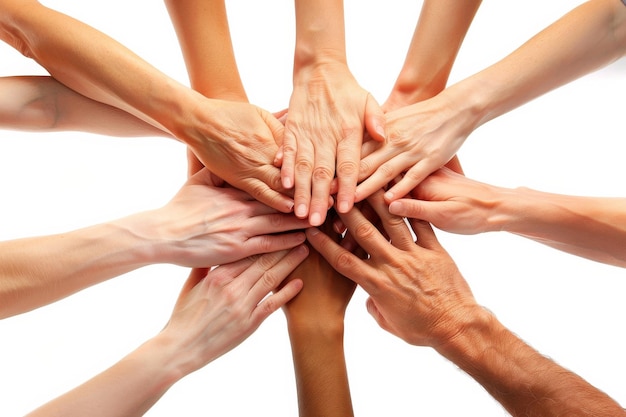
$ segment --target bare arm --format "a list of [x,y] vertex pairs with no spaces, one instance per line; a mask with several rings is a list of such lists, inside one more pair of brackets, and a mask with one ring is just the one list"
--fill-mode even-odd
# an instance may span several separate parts
[[51,77],[45,76],[16,76],[0,78],[0,127],[9,129],[35,131],[66,131],[75,130],[113,136],[169,136],[167,133],[119,109],[90,99],[68,88]]
[[[307,259],[291,274],[289,279],[297,278],[303,280],[303,290],[283,308],[287,319],[295,372],[300,417],[347,417],[353,414],[343,343],[345,311],[355,289],[355,284],[335,271],[317,251],[311,250]],[[330,231],[330,226],[325,226],[326,230]]]
[[67,296],[95,284],[149,264],[168,263],[189,267],[207,267],[230,262],[255,254],[291,248],[303,242],[304,237],[301,232],[283,233],[305,227],[307,223],[289,214],[279,213],[238,190],[213,186],[208,171],[203,170],[192,177],[170,202],[162,208],[137,214],[113,221],[62,234],[0,242],[0,318],[22,313]]
[[622,416],[626,413],[614,400],[576,375],[535,351],[498,322],[493,315],[477,304],[471,290],[452,259],[438,241],[430,225],[424,221],[410,220],[410,229],[402,218],[389,214],[380,190],[368,200],[381,218],[384,234],[356,209],[346,215],[341,216],[348,230],[352,232],[356,241],[371,256],[366,260],[361,260],[336,244],[332,239],[315,229],[307,230],[308,241],[340,272],[352,279],[370,295],[367,303],[368,311],[382,328],[415,346],[430,346],[468,373],[479,383],[514,416]]
[[[245,90],[241,81],[232,44],[226,6],[224,0],[182,0],[178,1],[166,0],[165,2],[172,22],[178,37],[192,88],[207,97],[244,102],[248,101]],[[190,174],[195,173],[202,165],[195,155],[190,151],[188,157]]]
[[237,346],[256,330],[267,317],[296,295],[302,287],[301,281],[293,281],[278,291],[273,291],[281,282],[307,255],[308,249],[302,245],[290,251],[283,251],[245,259],[235,263],[221,266],[209,272],[201,269],[193,270],[180,295],[171,317],[163,331],[108,369],[71,391],[51,401],[28,415],[32,417],[71,416],[85,416],[128,417],[144,415],[172,385],[187,375],[201,368]]
[[278,148],[276,143],[283,130],[282,124],[266,111],[248,104],[209,99],[162,73],[118,42],[89,26],[68,16],[48,8],[33,0],[0,0],[0,37],[27,56],[31,57],[48,70],[53,77],[74,90],[90,98],[117,107],[161,128],[189,146],[201,162],[230,184],[247,192],[266,204],[287,213],[294,207],[291,198],[283,194],[280,185],[280,170],[274,166],[274,158]]
[[389,182],[406,170],[404,178],[387,191],[386,198],[388,203],[406,195],[427,176],[447,163],[463,144],[469,135],[481,125],[539,96],[613,62],[626,53],[626,6],[619,0],[590,0],[577,7],[533,37],[505,58],[481,71],[447,88],[433,98],[387,113],[387,124],[403,134],[389,137],[388,164],[381,179]]
[[617,266],[626,267],[626,199],[561,195],[524,188],[509,189],[495,186],[470,179],[444,168],[432,174],[413,191],[414,199],[400,199],[390,204],[389,211],[397,215],[425,220],[443,230],[454,233],[471,234],[493,231],[508,231],[578,256]]
[[337,177],[337,211],[346,212],[353,206],[363,134],[366,129],[373,138],[380,140],[384,137],[384,123],[382,111],[371,95],[358,84],[348,67],[345,44],[344,9],[342,0],[295,0],[296,24],[296,41],[294,57],[293,86],[285,128],[281,174],[284,188],[294,188],[295,215],[308,218],[312,225],[321,225],[326,217],[332,181]]
[[[390,94],[382,107],[385,113],[390,112],[435,96],[445,88],[455,60],[466,34],[482,0],[475,0],[460,2],[453,0],[428,0],[423,2],[419,18],[403,65]],[[397,137],[403,129],[395,130],[396,125],[393,118],[388,121],[388,140],[382,143],[371,141],[364,143],[362,152],[363,158],[360,165],[359,178],[360,182],[356,190],[356,201],[362,201],[377,190],[387,186],[390,180],[390,173],[395,173],[404,166],[398,165],[401,155],[395,160],[393,149],[396,145]],[[450,168],[458,172],[463,172],[457,157],[446,163]]]

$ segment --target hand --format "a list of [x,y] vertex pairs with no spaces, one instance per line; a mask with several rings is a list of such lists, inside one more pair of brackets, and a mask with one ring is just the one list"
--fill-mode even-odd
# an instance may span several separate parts
[[394,215],[424,220],[447,232],[462,234],[475,234],[499,229],[502,225],[495,221],[498,197],[503,190],[493,186],[469,179],[446,168],[442,168],[432,174],[423,181],[412,191],[412,196],[416,199],[402,199],[392,202],[389,207],[389,211]]
[[244,259],[237,262],[221,266],[207,273],[207,269],[193,269],[182,290],[175,306],[170,320],[159,336],[177,346],[183,375],[193,372],[237,346],[257,329],[267,317],[295,296],[303,286],[301,280],[293,280],[279,290],[275,291],[284,278],[301,262],[307,257],[308,250],[305,244],[288,251],[281,251]]
[[160,262],[167,262],[189,267],[205,267],[232,262],[256,254],[276,251],[291,248],[304,242],[303,232],[283,233],[307,227],[306,220],[298,219],[292,214],[283,214],[254,199],[244,192],[230,187],[219,187],[221,180],[212,175],[208,170],[204,169],[193,175],[168,204],[161,209],[150,212],[151,220],[145,232],[152,236],[156,233],[156,240],[162,243],[162,249],[154,251],[161,257]]
[[[382,328],[415,345],[434,346],[445,343],[457,334],[468,311],[478,307],[468,286],[453,261],[439,243],[430,226],[424,222],[412,220],[410,229],[402,218],[389,214],[381,192],[376,192],[368,201],[379,215],[388,239],[355,208],[349,213],[340,216],[358,243],[370,256],[368,260],[363,260],[342,248],[326,235],[313,228],[307,229],[307,237],[312,246],[324,256],[335,269],[361,286],[370,296],[367,302],[368,310]],[[413,241],[412,229],[417,237],[417,242]]]
[[361,201],[378,190],[384,187],[405,171],[403,178],[390,188],[385,194],[385,199],[388,203],[405,196],[431,173],[449,163],[454,170],[462,172],[458,161],[451,160],[470,132],[461,129],[455,118],[456,114],[441,94],[434,98],[395,110],[386,114],[387,138],[383,144],[369,144],[370,149],[365,150],[359,169],[359,177],[360,183],[356,191],[356,201]]
[[[285,281],[285,283],[296,278],[303,280],[303,288],[301,292],[283,307],[288,321],[296,326],[300,327],[305,323],[314,323],[318,326],[327,326],[332,327],[337,325],[343,330],[343,321],[347,306],[354,292],[356,285],[331,267],[325,259],[315,250],[311,250],[306,260],[299,265]],[[330,235],[335,242],[340,242],[341,235],[332,232],[332,219],[328,218],[323,226],[323,230]]]
[[280,169],[273,165],[274,159],[278,149],[278,141],[282,136],[284,127],[272,114],[251,104],[246,103],[213,99],[209,101],[217,105],[206,110],[211,119],[207,121],[202,120],[193,122],[197,129],[183,134],[194,136],[183,138],[201,163],[231,185],[246,192],[258,200],[282,212],[289,213],[293,208],[293,200],[282,192],[280,178]]
[[295,80],[284,133],[281,174],[284,188],[295,187],[294,200],[296,215],[301,218],[308,217],[311,224],[317,226],[324,222],[328,208],[328,201],[331,191],[331,184],[336,174],[338,179],[337,206],[339,212],[345,212],[352,208],[357,181],[360,150],[365,126],[371,136],[381,141],[385,135],[382,112],[372,96],[359,86],[345,64],[335,63],[316,65],[300,70]]

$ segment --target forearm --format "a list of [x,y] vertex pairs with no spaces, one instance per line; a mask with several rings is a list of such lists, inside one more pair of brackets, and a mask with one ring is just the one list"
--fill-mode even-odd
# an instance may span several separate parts
[[480,6],[481,0],[473,0],[461,2],[452,0],[436,1],[429,0],[424,2],[403,66],[392,90],[391,97],[405,104],[412,104],[431,97],[435,95],[445,88],[452,67],[462,43],[476,12]]
[[124,110],[175,135],[181,120],[185,120],[185,106],[193,108],[193,91],[160,72],[121,44],[95,29],[68,16],[45,7],[34,1],[13,2],[2,0],[3,12],[0,16],[0,37],[47,69],[53,77],[70,88],[90,98]]
[[567,370],[540,354],[522,341],[509,331],[491,314],[484,310],[474,316],[474,320],[449,342],[435,349],[470,375],[479,383],[514,416],[577,416],[612,417],[625,415],[624,410],[611,398],[575,374]]
[[0,99],[0,127],[9,129],[33,131],[68,131],[73,130],[113,136],[127,137],[138,136],[168,136],[165,132],[147,123],[120,109],[90,99],[70,89],[49,76],[17,76],[0,78],[0,89],[4,92]]
[[98,225],[62,234],[0,242],[0,319],[22,313],[63,298],[88,287],[154,262],[159,255],[154,242],[149,242],[129,218],[115,222]]
[[225,4],[223,0],[204,1],[200,0],[166,0],[166,5],[179,40],[192,88],[207,97],[241,101],[248,101],[237,67],[230,32]]
[[576,8],[532,38],[519,48],[502,60],[480,72],[450,87],[444,94],[448,95],[452,103],[464,103],[457,111],[472,115],[464,123],[474,128],[552,90],[611,63],[622,56],[626,49],[626,8],[620,0],[592,0]]
[[618,198],[583,197],[554,194],[537,191],[526,188],[518,188],[513,190],[503,190],[499,193],[501,200],[495,207],[493,219],[496,228],[520,235],[572,254],[616,266],[626,267],[626,199]]
[[342,0],[295,0],[296,26],[296,41],[294,59],[294,74],[296,78],[300,70],[309,66],[331,61],[346,64],[344,9]]
[[176,365],[175,350],[166,343],[159,341],[157,337],[144,344],[107,370],[74,389],[42,406],[30,413],[28,417],[49,417],[53,416],[76,417],[90,416],[95,417],[124,417],[141,416],[157,402],[168,389],[184,375]]
[[324,324],[305,324],[290,320],[289,325],[289,334],[291,343],[296,381],[300,417],[317,417],[321,416],[330,417],[334,416],[341,417],[352,416],[353,412],[349,387],[343,344],[343,326],[338,325],[332,328]]

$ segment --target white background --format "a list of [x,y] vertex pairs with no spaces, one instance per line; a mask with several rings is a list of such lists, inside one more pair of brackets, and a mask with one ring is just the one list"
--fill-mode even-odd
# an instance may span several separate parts
[[[476,236],[456,236],[437,231],[439,238],[458,264],[479,302],[492,310],[500,320],[536,349],[576,372],[626,406],[624,326],[626,283],[623,270],[571,256],[522,238],[501,233]],[[0,240],[68,231],[165,204],[185,181],[184,145],[164,138],[114,138],[80,133],[36,134],[0,130]],[[20,416],[107,368],[164,327],[187,269],[159,264],[130,273],[33,312],[0,321],[0,416]],[[611,66],[542,97],[482,127],[472,134],[459,154],[468,177],[508,187],[525,186],[546,191],[578,195],[625,196],[624,92],[626,88],[623,60]],[[356,416],[441,416],[464,415],[501,416],[507,414],[478,384],[430,349],[411,346],[381,330],[364,309],[365,294],[358,289],[346,314],[345,349]],[[147,415],[152,416],[297,416],[297,403],[288,337],[283,312],[277,312],[238,348],[176,384]],[[290,95],[294,29],[293,6],[291,1],[246,1],[228,2],[232,33],[241,74],[252,102],[273,112],[286,107]],[[347,40],[350,66],[358,81],[383,103],[400,68],[421,6],[419,1],[346,0]],[[187,85],[186,73],[175,35],[162,2],[145,0],[96,2],[49,0],[43,3],[88,23],[120,41],[164,72]],[[452,83],[496,61],[581,1],[520,1],[485,0],[467,36],[450,79]],[[0,75],[46,74],[41,68],[4,44],[0,45]]]

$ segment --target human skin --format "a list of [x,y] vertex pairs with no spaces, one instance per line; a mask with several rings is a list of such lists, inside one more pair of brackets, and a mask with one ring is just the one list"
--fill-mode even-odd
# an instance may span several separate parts
[[[423,4],[403,65],[388,97],[381,107],[384,112],[388,113],[433,97],[445,88],[454,63],[466,34],[481,3],[481,0],[473,0],[461,2],[453,0],[425,0]],[[362,159],[359,170],[359,184],[356,189],[355,201],[362,201],[374,192],[381,188],[381,172],[376,164],[382,161],[381,157],[374,156]],[[386,142],[367,141],[363,144],[362,157],[369,155],[377,149],[381,149],[376,155],[381,154]],[[458,172],[463,172],[458,158],[453,157],[447,166]]]
[[387,138],[384,145],[361,161],[367,173],[377,167],[368,180],[367,192],[379,189],[403,172],[405,177],[386,192],[385,198],[388,203],[405,196],[428,175],[446,164],[456,153],[473,131],[483,124],[524,104],[529,101],[611,63],[624,55],[626,51],[626,6],[619,0],[591,0],[580,5],[540,32],[503,59],[479,72],[448,87],[433,98],[386,113]]
[[247,192],[266,204],[284,213],[293,210],[293,199],[284,194],[281,186],[280,169],[273,164],[277,149],[277,142],[282,136],[284,127],[272,114],[251,104],[208,98],[165,75],[115,40],[82,22],[44,6],[33,0],[0,0],[0,38],[40,64],[56,79],[70,88],[90,98],[124,110],[149,123],[162,129],[190,147],[201,163],[230,184]]
[[367,200],[380,216],[385,236],[356,209],[340,217],[359,245],[371,256],[364,261],[343,248],[316,228],[307,229],[307,238],[311,245],[324,256],[336,270],[353,280],[369,294],[367,309],[381,327],[412,345],[431,347],[466,372],[486,389],[512,416],[622,416],[626,413],[615,401],[574,373],[560,366],[525,343],[499,322],[495,316],[477,303],[468,285],[452,259],[438,241],[430,225],[420,220],[409,219],[410,228],[402,218],[389,213],[381,190]]
[[[241,102],[249,102],[240,77],[234,54],[226,8],[224,0],[165,0],[167,9],[178,38],[192,88],[206,97]],[[196,156],[191,151],[188,156],[189,164],[189,173],[193,174],[203,166]]]
[[154,136],[171,137],[167,133],[119,109],[90,99],[73,91],[49,76],[11,76],[0,78],[0,128],[5,129],[42,132],[57,131],[81,131],[104,135],[121,137]]
[[304,242],[304,234],[298,230],[307,226],[307,222],[289,214],[281,213],[257,201],[242,191],[229,187],[219,187],[205,168],[189,179],[177,194],[164,207],[66,233],[0,242],[0,319],[22,313],[65,297],[90,286],[150,264],[167,263],[188,267],[201,268],[232,262],[256,254],[292,248]]
[[[344,332],[344,320],[346,309],[355,289],[355,283],[335,271],[317,251],[310,249],[308,257],[290,275],[285,282],[295,279],[302,279],[303,287],[297,296],[284,305],[283,310],[286,316],[292,351],[298,398],[299,417],[348,417],[354,415],[352,405],[343,344]],[[323,228],[331,234],[330,216]],[[338,235],[334,234],[334,240],[339,241]]]
[[346,212],[353,206],[363,134],[365,129],[374,140],[384,139],[384,118],[379,105],[369,93],[358,84],[348,67],[346,56],[343,1],[339,0],[297,0],[295,4],[296,24],[296,40],[293,71],[293,89],[289,104],[281,151],[276,157],[281,165],[282,185],[288,189],[294,188],[294,211],[299,218],[308,217],[311,224],[317,226],[323,223],[327,214],[331,186],[336,175],[337,193],[336,199],[338,212]]
[[309,254],[306,245],[300,245],[290,251],[282,251],[248,258],[229,264],[223,265],[209,272],[205,269],[194,269],[182,289],[170,319],[163,330],[111,367],[83,384],[28,414],[29,417],[74,416],[132,417],[144,415],[174,384],[189,374],[205,366],[240,344],[258,328],[265,319],[297,294],[302,287],[301,280],[293,280],[276,292],[276,286]]
[[447,232],[462,234],[474,234],[497,231],[505,231],[531,239],[563,251],[600,262],[626,268],[626,198],[618,198],[574,196],[543,192],[522,187],[512,189],[500,187],[469,179],[443,167],[425,179],[411,193],[414,199],[400,199],[390,203],[389,210],[392,214],[424,220]]

